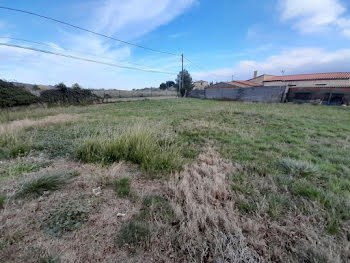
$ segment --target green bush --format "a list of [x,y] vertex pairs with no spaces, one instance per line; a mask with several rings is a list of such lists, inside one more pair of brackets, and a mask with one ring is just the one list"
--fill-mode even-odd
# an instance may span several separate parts
[[21,198],[25,197],[30,196],[36,197],[42,195],[44,192],[49,191],[54,191],[59,189],[64,185],[68,183],[72,180],[72,178],[76,176],[76,174],[59,173],[55,173],[53,174],[46,174],[27,181],[23,184],[20,187],[15,194],[16,199],[17,198]]
[[90,104],[96,102],[101,99],[90,91],[91,90],[82,89],[76,85],[72,88],[68,88],[62,83],[57,85],[56,84],[56,88],[47,90],[41,92],[40,97],[41,102],[51,104]]
[[95,137],[89,138],[79,145],[76,152],[77,158],[85,162],[90,162],[111,163],[122,160],[129,161],[140,165],[145,171],[173,171],[179,169],[182,164],[182,160],[179,149],[172,139],[166,137],[162,137],[158,132],[151,128],[148,128],[136,126],[121,133],[120,136],[110,138],[106,137]]
[[28,105],[35,103],[37,103],[41,100],[34,95],[28,91],[22,86],[17,86],[9,82],[4,81],[0,79],[0,108],[19,106]]
[[131,184],[131,180],[128,178],[123,178],[115,182],[115,188],[116,192],[119,197],[125,197],[129,195],[130,193]]

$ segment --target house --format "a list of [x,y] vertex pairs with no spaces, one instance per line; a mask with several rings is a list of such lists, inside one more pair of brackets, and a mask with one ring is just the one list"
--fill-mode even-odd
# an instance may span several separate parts
[[286,86],[288,89],[287,101],[303,102],[316,101],[318,100],[325,104],[348,104],[350,100],[350,72],[336,72],[334,73],[299,74],[295,75],[275,76],[263,81],[263,86]]
[[203,90],[210,84],[206,81],[200,80],[193,83],[194,84],[194,88],[192,89],[197,90]]

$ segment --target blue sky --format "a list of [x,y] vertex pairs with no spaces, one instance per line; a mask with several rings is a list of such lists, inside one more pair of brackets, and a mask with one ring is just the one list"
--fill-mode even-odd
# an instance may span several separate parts
[[[0,0],[0,5],[34,12],[62,20],[106,34],[152,48],[177,53],[182,53],[200,67],[186,62],[185,66],[190,72],[195,80],[224,81],[235,79],[249,79],[255,69],[261,74],[280,74],[283,69],[285,74],[308,73],[335,71],[350,71],[350,1],[342,0],[218,0],[97,0],[81,1],[75,0],[48,1],[40,0]],[[136,66],[130,63],[142,64],[150,68],[177,73],[180,69],[180,58],[151,52],[102,38],[61,25],[23,14],[0,10],[0,38],[0,42],[38,48],[128,66]],[[42,54],[31,51],[0,46],[0,78],[24,82],[44,84],[54,84],[62,81],[69,85],[77,82],[88,88],[109,88],[128,89],[158,86],[160,82],[175,79],[176,74],[170,75],[132,71]],[[8,38],[19,38],[43,42],[46,46],[12,40]],[[96,54],[96,57],[82,53]]]

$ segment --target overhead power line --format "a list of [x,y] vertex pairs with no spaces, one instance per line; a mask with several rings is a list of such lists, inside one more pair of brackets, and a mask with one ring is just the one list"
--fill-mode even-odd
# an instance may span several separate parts
[[0,5],[0,9],[23,13],[30,15],[39,17],[48,20],[58,23],[87,32],[96,35],[116,41],[133,46],[147,50],[154,52],[166,54],[176,56],[180,56],[180,54],[176,54],[171,52],[163,51],[147,47],[133,43],[119,39],[101,33],[95,32],[95,31],[78,26],[56,19],[50,17],[27,11],[19,9],[1,6]]
[[[69,51],[78,53],[95,57],[100,58],[112,60],[114,61],[115,59],[110,57],[102,56],[90,53],[83,51],[72,49],[70,49],[57,45],[57,47],[66,51]],[[23,38],[4,37],[0,37],[0,39],[7,39],[24,42],[40,45],[45,46],[52,48],[53,48],[53,46],[47,43],[37,41],[22,39]],[[144,67],[148,69],[157,70],[155,69],[145,65],[128,61],[123,61],[126,63],[138,66],[140,66]],[[55,45],[57,44],[52,43]]]
[[133,67],[124,66],[116,64],[99,61],[94,60],[75,56],[63,54],[61,53],[53,52],[39,49],[26,47],[22,46],[4,43],[0,43],[0,46],[4,46],[21,49],[34,51],[37,52],[53,55],[59,56],[82,61],[94,63],[101,64],[113,67],[121,68],[126,69],[141,71],[155,73],[168,74],[172,75],[177,74],[173,72],[169,72],[154,70],[150,70]]
[[200,66],[189,59],[185,57],[184,58],[184,59],[191,63],[195,66],[200,70],[207,71],[209,75],[215,76],[221,78],[223,77],[221,76],[220,76],[214,73],[210,73],[209,70],[206,69]]

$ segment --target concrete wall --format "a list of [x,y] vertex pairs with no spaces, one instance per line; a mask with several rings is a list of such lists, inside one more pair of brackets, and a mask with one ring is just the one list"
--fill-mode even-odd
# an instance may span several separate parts
[[[331,86],[329,87],[340,86],[349,86],[350,84],[350,80],[346,79],[342,79],[340,80],[315,80],[295,81],[289,81],[281,82],[283,81],[264,82],[264,86],[283,86],[298,87],[317,87],[321,88]],[[326,84],[324,85],[316,85],[318,84]],[[295,85],[296,86],[291,86],[291,85]]]
[[277,103],[282,101],[286,88],[284,87],[249,87],[247,88],[214,88],[206,89],[206,95],[205,93],[207,99],[213,99],[234,100],[240,101],[259,102],[273,102]]
[[189,97],[196,98],[205,99],[206,97],[206,90],[192,90],[189,96]]

